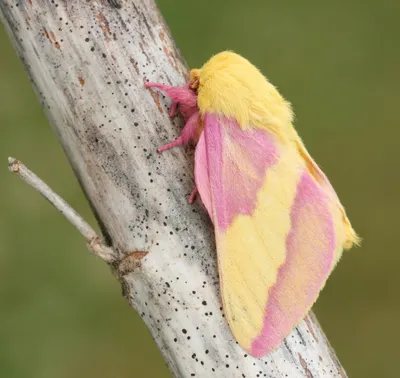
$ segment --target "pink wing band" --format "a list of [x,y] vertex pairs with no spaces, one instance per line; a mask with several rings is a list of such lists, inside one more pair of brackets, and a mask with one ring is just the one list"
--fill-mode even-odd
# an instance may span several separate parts
[[[268,168],[274,165],[278,160],[277,152],[270,134],[260,129],[251,129],[244,133],[238,126],[237,121],[224,117],[219,117],[214,114],[206,114],[204,121],[205,126],[196,149],[195,176],[201,198],[207,209],[211,218],[221,231],[225,231],[232,223],[233,219],[238,215],[251,215],[256,206],[258,191],[264,183]],[[243,181],[239,177],[244,175],[247,179],[245,186],[239,184]],[[210,182],[212,186],[212,197],[210,191]]]
[[[308,310],[304,305],[309,303],[309,308],[314,303],[332,268],[335,248],[335,234],[333,222],[329,210],[326,196],[307,171],[305,170],[298,185],[296,197],[291,210],[291,230],[286,239],[287,253],[285,263],[280,267],[276,284],[270,290],[265,312],[264,325],[260,334],[253,342],[251,348],[252,355],[260,357],[275,349],[290,332],[294,326],[302,319]],[[309,235],[306,245],[301,243],[307,233]]]

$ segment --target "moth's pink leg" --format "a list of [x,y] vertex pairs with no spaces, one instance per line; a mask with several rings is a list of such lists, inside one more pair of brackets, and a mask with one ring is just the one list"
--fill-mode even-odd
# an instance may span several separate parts
[[[169,112],[170,117],[174,117],[176,113],[177,107],[180,101],[172,100],[172,104],[171,108],[170,113]],[[186,90],[190,90],[190,82],[186,83],[184,87],[182,87],[186,89]]]
[[191,139],[195,136],[197,128],[198,128],[200,119],[199,112],[197,112],[191,116],[187,121],[179,137],[174,141],[158,148],[157,151],[160,152],[167,150],[180,145],[188,143],[190,139]]
[[196,186],[192,191],[189,197],[188,202],[189,204],[193,204],[195,200],[196,196],[198,192],[198,190]]
[[[154,87],[159,89],[166,93],[172,100],[172,106],[170,111],[170,115],[172,118],[175,114],[178,104],[180,105],[179,110],[186,122],[184,127],[179,137],[174,141],[158,148],[157,151],[162,152],[177,146],[188,143],[190,139],[194,139],[195,136],[200,125],[200,116],[197,104],[197,96],[195,92],[190,89],[190,83],[188,82],[182,87],[175,87],[154,83],[145,83],[146,88]],[[198,192],[197,187],[195,187],[189,197],[188,201],[191,205],[194,201]]]
[[178,104],[178,102],[174,101],[172,101],[172,104],[171,109],[169,113],[170,118],[171,117],[174,117],[175,116]]
[[186,83],[184,87],[175,87],[156,83],[150,82],[145,84],[145,88],[150,88],[154,87],[159,89],[166,93],[172,100],[172,106],[169,114],[172,118],[174,116],[177,108],[177,106],[180,102],[184,102],[191,101],[193,97],[193,93],[190,89],[190,83]]

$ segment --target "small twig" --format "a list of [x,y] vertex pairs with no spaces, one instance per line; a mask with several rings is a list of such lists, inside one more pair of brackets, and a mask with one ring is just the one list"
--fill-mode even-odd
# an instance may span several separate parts
[[70,223],[76,227],[79,232],[83,235],[87,242],[89,249],[96,255],[100,257],[108,263],[111,263],[115,261],[115,253],[113,249],[104,244],[101,238],[85,220],[44,182],[19,161],[10,157],[8,159],[10,171],[15,173],[40,193],[62,214],[68,219]]

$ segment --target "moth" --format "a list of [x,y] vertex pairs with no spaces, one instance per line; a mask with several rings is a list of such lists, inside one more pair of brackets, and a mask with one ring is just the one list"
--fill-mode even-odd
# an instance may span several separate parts
[[190,198],[191,203],[197,190],[214,225],[223,308],[232,333],[242,348],[255,357],[261,357],[274,350],[304,317],[315,302],[326,281],[344,251],[361,242],[353,228],[338,197],[326,176],[310,156],[293,126],[293,115],[291,106],[257,68],[244,58],[232,52],[222,52],[214,56],[199,69],[191,69],[189,82],[182,88],[147,82],[146,88],[156,87],[166,93],[173,101],[171,117],[178,108],[186,122],[181,134],[176,140],[158,149],[159,152],[193,141],[196,145],[195,154],[195,189]]

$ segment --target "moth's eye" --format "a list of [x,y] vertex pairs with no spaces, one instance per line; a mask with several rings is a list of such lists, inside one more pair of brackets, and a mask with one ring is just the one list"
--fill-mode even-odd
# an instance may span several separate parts
[[197,77],[196,79],[190,82],[190,88],[195,89],[193,90],[197,90],[199,86],[199,80]]
[[200,70],[196,69],[192,69],[190,73],[190,88],[195,89],[197,89],[199,86],[199,82]]

